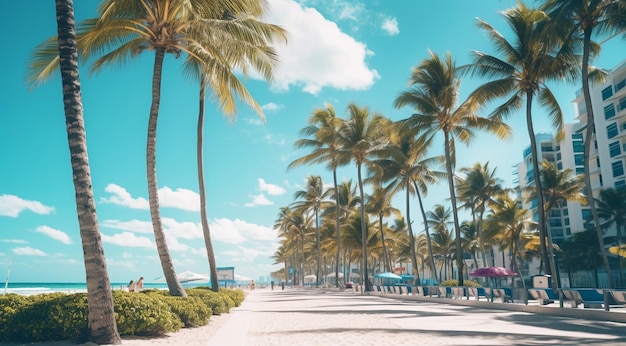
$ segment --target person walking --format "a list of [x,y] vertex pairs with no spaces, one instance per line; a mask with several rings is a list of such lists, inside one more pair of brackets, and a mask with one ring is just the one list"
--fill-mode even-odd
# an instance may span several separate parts
[[143,290],[143,284],[144,278],[142,277],[140,277],[136,284],[136,289],[135,287],[136,292],[139,292]]

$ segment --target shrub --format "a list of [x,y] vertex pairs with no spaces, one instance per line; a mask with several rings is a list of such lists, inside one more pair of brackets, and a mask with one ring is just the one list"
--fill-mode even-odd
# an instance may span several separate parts
[[134,335],[155,336],[162,335],[167,332],[177,331],[181,328],[183,324],[180,318],[170,310],[170,306],[153,294],[139,294],[131,292],[121,291],[113,291],[114,308],[115,312],[118,329],[120,335]]
[[5,341],[9,340],[7,335],[9,322],[17,312],[25,308],[30,302],[28,297],[16,294],[10,294],[12,293],[0,296],[0,340]]
[[188,297],[189,296],[198,298],[212,310],[213,314],[218,315],[229,312],[230,308],[234,307],[234,303],[232,299],[223,293],[216,293],[211,290],[202,288],[194,288],[187,290]]
[[86,293],[81,293],[68,295],[61,293],[52,293],[28,297],[29,303],[20,307],[6,323],[6,339],[11,340],[36,341],[61,340],[67,339],[78,340],[85,336],[87,325],[87,300]]
[[172,312],[178,316],[182,322],[184,327],[194,327],[207,325],[212,314],[212,310],[198,297],[188,296],[187,298],[171,296],[168,291],[158,290],[152,290],[141,293],[151,295],[167,304]]
[[[454,279],[450,279],[452,280],[447,280],[441,283],[440,286],[458,286],[458,280]],[[477,282],[473,280],[464,280],[464,286],[467,287],[481,287],[481,285]]]
[[245,294],[243,290],[237,289],[220,289],[220,293],[226,294],[227,295],[233,300],[234,304],[235,307],[239,307],[244,300],[245,298]]

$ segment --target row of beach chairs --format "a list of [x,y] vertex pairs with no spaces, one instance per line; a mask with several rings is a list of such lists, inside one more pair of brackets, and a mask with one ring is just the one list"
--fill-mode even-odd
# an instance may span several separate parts
[[[568,306],[576,309],[581,305],[585,308],[603,308],[608,311],[612,308],[626,308],[626,290],[616,290],[585,288],[563,288],[556,292],[549,288],[531,288],[526,290],[517,289],[515,298],[520,302],[526,303],[530,300],[536,300],[541,306],[559,302],[560,307]],[[376,285],[372,293],[380,295],[412,295],[453,299],[482,300],[493,302],[510,303],[514,302],[513,290],[509,288],[467,287],[433,286],[408,286]],[[360,294],[363,288],[358,285],[353,285],[353,291]]]

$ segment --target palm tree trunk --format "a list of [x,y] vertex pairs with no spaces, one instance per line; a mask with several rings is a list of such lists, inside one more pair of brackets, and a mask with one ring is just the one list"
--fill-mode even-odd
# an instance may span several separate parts
[[423,219],[428,250],[430,267],[436,281],[440,281],[438,279],[436,267],[434,258],[433,253],[431,239],[429,232],[429,230],[426,213],[424,208],[423,203],[420,192],[416,183],[413,182],[416,193],[421,214]]
[[383,215],[379,213],[379,226],[381,234],[381,239],[383,250],[383,262],[385,269],[385,271],[390,272],[391,272],[391,264],[389,256],[385,242],[385,238],[383,222]]
[[[551,266],[546,243],[547,232],[546,229],[544,204],[542,187],[541,183],[539,167],[539,160],[537,152],[537,147],[532,118],[532,100],[533,96],[532,91],[527,91],[526,106],[526,114],[527,128],[531,145],[531,152],[534,180],[536,191],[538,220],[540,241],[541,255],[545,268],[545,273],[551,276],[553,272]],[[554,280],[554,276],[552,276],[552,285],[554,290],[558,289],[558,283]],[[553,251],[551,247],[549,251]]]
[[[337,180],[337,176],[336,169],[333,169],[333,179],[335,195],[336,209],[336,237],[337,245],[336,256],[335,277],[338,278],[339,269],[340,263],[341,239],[340,228],[340,211],[339,194]],[[344,282],[350,280],[344,275]],[[339,287],[339,280],[336,280],[336,287]]]
[[117,328],[110,282],[100,234],[92,185],[87,149],[86,135],[84,122],[76,43],[74,8],[72,0],[56,0],[56,6],[58,33],[59,61],[62,78],[64,108],[75,194],[80,236],[83,249],[87,288],[89,340],[99,344],[121,344],[121,339]]
[[214,292],[219,292],[219,281],[215,257],[208,220],[206,208],[206,195],[204,178],[203,157],[203,134],[205,110],[205,104],[206,82],[204,75],[202,76],[199,100],[199,110],[197,130],[197,157],[198,177],[200,200],[201,221],[210,271],[210,275],[211,287]]
[[589,64],[590,45],[591,39],[592,27],[584,28],[583,54],[582,63],[582,86],[587,115],[587,123],[584,141],[584,180],[587,191],[590,209],[592,215],[605,268],[608,276],[610,288],[615,288],[612,274],[604,242],[603,234],[594,198],[593,193],[590,175],[590,153],[593,134],[593,129],[595,124],[594,115],[589,87],[589,78],[588,74]]
[[416,282],[420,282],[419,274],[417,266],[417,259],[415,245],[415,238],[412,229],[412,223],[410,217],[410,190],[407,185],[406,194],[406,209],[407,227],[409,235],[409,240],[411,248],[411,261],[413,272],[414,277],[415,275]]
[[482,228],[482,224],[485,208],[484,202],[483,202],[479,215],[478,220],[476,220],[475,224],[478,235],[479,241],[479,245],[483,262],[483,265],[486,265],[485,253],[484,244],[484,240]]
[[456,241],[456,251],[458,274],[458,282],[459,286],[464,286],[463,278],[464,266],[465,265],[464,261],[460,230],[454,185],[454,177],[452,167],[452,159],[450,153],[450,140],[448,132],[444,132],[444,138],[446,165],[452,207]]
[[365,202],[362,181],[362,173],[361,175],[362,164],[357,164],[358,182],[361,202],[360,211],[361,224],[362,240],[363,272],[364,277],[365,291],[373,291],[373,286],[369,279],[368,270],[367,248],[368,234],[367,229],[368,229],[365,218]]
[[320,278],[321,271],[320,273],[321,260],[320,239],[319,220],[318,213],[318,209],[316,206],[315,211],[316,233],[316,248],[317,252],[316,279],[316,288],[320,287],[319,286]]
[[180,296],[187,297],[186,293],[177,279],[172,260],[170,256],[163,229],[160,215],[156,171],[156,145],[157,123],[159,112],[162,68],[165,52],[163,48],[157,48],[155,51],[155,60],[153,73],[152,92],[152,102],[150,113],[148,128],[146,162],[147,160],[147,175],[149,199],[150,211],[156,243],[160,260],[169,291],[172,296]]

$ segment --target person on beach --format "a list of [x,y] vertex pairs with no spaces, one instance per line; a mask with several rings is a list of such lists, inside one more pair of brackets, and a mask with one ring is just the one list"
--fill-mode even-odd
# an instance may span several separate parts
[[274,281],[271,281],[271,290],[274,290]]
[[135,290],[135,284],[134,280],[131,280],[128,286],[129,293],[130,292],[134,292]]
[[140,277],[136,284],[136,292],[138,292],[142,291],[143,287],[143,282],[144,278],[142,277]]

